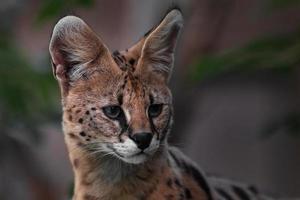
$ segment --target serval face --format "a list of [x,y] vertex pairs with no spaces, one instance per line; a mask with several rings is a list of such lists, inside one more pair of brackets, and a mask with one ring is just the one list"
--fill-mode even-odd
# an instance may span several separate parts
[[141,39],[131,48],[122,52],[117,52],[112,55],[100,39],[81,19],[71,16],[66,17],[59,21],[54,29],[50,45],[50,49],[53,65],[53,70],[61,89],[63,108],[63,124],[66,143],[79,148],[91,155],[99,155],[103,157],[117,158],[127,163],[137,164],[142,163],[149,159],[163,147],[172,122],[172,97],[167,84],[173,65],[173,55],[177,36],[182,25],[182,17],[177,9],[168,14],[160,24]]
[[150,156],[154,154],[162,143],[169,129],[172,115],[171,100],[171,95],[169,90],[163,82],[159,83],[159,80],[144,77],[138,74],[125,71],[123,73],[104,75],[103,73],[95,72],[84,80],[80,81],[71,88],[64,102],[64,125],[67,133],[71,139],[75,139],[74,136],[79,136],[75,138],[81,145],[88,148],[93,151],[98,151],[109,155],[113,155],[129,163],[139,163],[144,161]]

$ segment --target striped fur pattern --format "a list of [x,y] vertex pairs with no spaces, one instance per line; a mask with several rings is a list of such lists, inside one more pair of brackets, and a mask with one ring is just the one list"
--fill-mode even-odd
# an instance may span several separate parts
[[72,16],[68,16],[60,20],[54,28],[49,48],[52,60],[53,72],[59,84],[61,90],[63,113],[63,125],[64,135],[75,177],[75,190],[73,200],[186,200],[190,199],[205,200],[232,200],[269,199],[262,196],[252,187],[246,185],[234,184],[215,178],[209,178],[191,161],[182,154],[179,150],[168,145],[167,139],[173,120],[172,96],[167,84],[171,74],[173,66],[176,41],[183,24],[182,13],[177,9],[172,9],[163,19],[160,24],[152,29],[134,45],[125,51],[111,53],[99,37],[79,18]]

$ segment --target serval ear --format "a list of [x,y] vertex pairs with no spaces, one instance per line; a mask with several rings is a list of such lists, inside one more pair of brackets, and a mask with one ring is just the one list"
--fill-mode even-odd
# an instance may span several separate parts
[[49,49],[51,56],[54,76],[56,77],[59,82],[63,93],[67,92],[68,88],[78,79],[87,78],[93,71],[98,70],[111,73],[118,73],[119,69],[113,60],[108,49],[99,38],[84,21],[77,17],[73,16],[68,16],[63,18],[55,25],[50,42]]
[[140,58],[136,67],[137,73],[149,75],[157,76],[167,82],[170,78],[173,66],[174,60],[174,53],[178,37],[181,29],[183,25],[183,18],[181,12],[177,9],[173,9],[164,17],[160,24],[146,35],[141,52]]

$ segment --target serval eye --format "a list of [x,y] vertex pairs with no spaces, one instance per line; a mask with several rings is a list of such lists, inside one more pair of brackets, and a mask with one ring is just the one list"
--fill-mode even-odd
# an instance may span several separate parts
[[148,109],[148,113],[149,117],[153,118],[159,116],[161,114],[163,106],[163,104],[152,104]]
[[122,108],[119,106],[105,106],[107,107],[103,107],[103,111],[106,116],[112,119],[115,119],[119,117],[122,112]]

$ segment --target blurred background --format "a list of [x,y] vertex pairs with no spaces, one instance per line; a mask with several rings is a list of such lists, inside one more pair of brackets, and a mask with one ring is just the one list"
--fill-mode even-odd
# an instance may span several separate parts
[[59,89],[52,75],[48,46],[52,28],[59,18],[68,14],[74,14],[83,18],[103,39],[112,51],[127,48],[160,20],[166,10],[175,3],[182,8],[185,18],[185,26],[177,50],[177,59],[171,86],[174,95],[175,113],[175,123],[169,140],[172,144],[181,148],[186,154],[194,159],[205,171],[239,181],[255,184],[269,194],[292,197],[300,196],[300,32],[300,0],[163,0],[121,0],[1,0],[0,5],[0,196],[0,200],[63,200],[68,198],[71,188],[73,178],[61,130],[61,117]]

